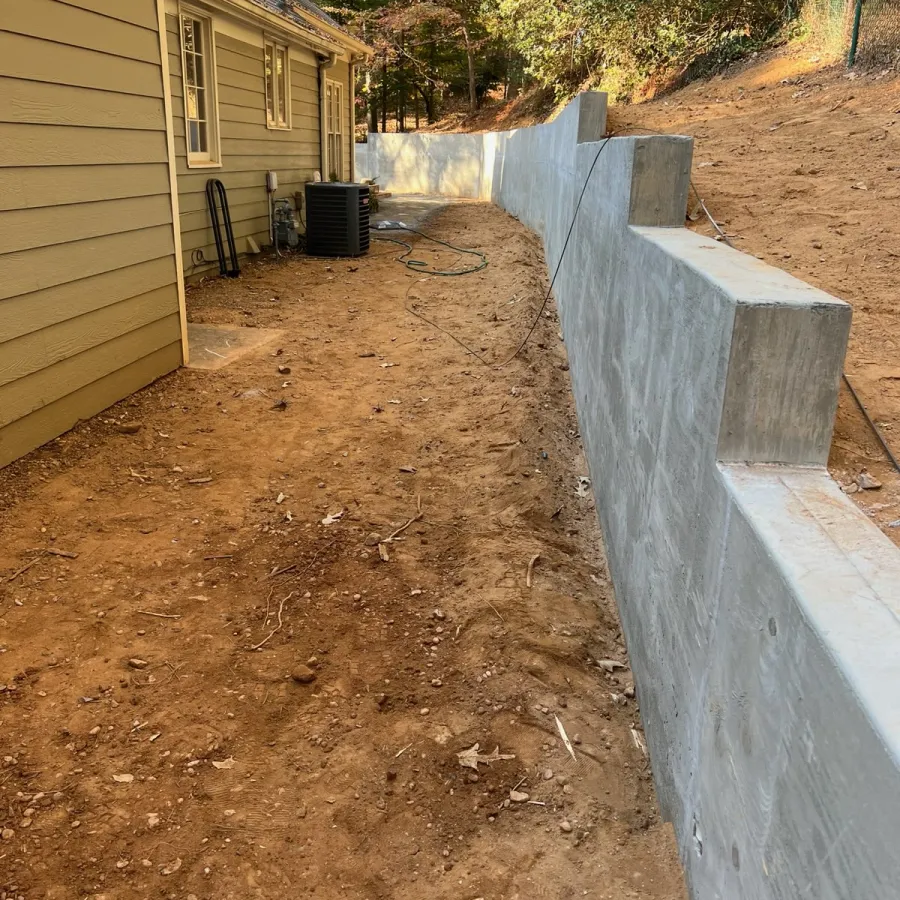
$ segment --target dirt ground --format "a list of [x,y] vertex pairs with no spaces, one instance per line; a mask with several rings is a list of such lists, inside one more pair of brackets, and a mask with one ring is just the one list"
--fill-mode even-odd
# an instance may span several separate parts
[[[523,355],[501,370],[482,363],[406,309],[408,304],[468,340],[489,360],[503,359],[523,336],[546,285],[537,239],[498,210],[474,204],[452,206],[430,225],[436,235],[487,251],[491,266],[474,276],[427,280],[395,263],[396,248],[378,243],[369,258],[329,262],[304,258],[255,264],[236,282],[211,281],[188,294],[193,321],[278,329],[265,348],[217,371],[180,370],[0,473],[0,898],[318,898],[498,900],[577,897],[679,900],[685,896],[670,828],[659,820],[631,682],[591,498],[578,488],[584,469],[557,316],[551,306]],[[495,761],[462,767],[459,754],[476,746]],[[573,761],[557,731],[557,716],[574,745]]]
[[[695,136],[694,181],[711,212],[735,245],[852,304],[853,326],[846,364],[847,375],[895,454],[900,458],[900,301],[896,292],[900,267],[900,222],[896,214],[900,191],[900,80],[889,72],[848,73],[844,67],[823,68],[814,53],[778,51],[649,103],[611,109],[610,128],[626,133],[644,128]],[[851,493],[865,469],[884,487],[855,494],[855,499],[894,542],[900,545],[900,479],[846,388],[843,384],[829,466],[834,477]],[[714,231],[700,212],[695,227],[710,235]]]

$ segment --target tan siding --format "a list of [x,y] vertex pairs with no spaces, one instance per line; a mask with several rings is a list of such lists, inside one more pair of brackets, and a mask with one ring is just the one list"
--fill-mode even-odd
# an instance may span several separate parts
[[132,131],[117,129],[97,129],[62,126],[0,123],[0,166],[13,166],[26,162],[31,166],[124,163],[165,162],[167,158],[165,135],[160,132]]
[[0,247],[10,253],[134,230],[136,226],[145,227],[171,223],[171,205],[168,194],[62,206],[55,210],[52,219],[52,228],[48,228],[47,210],[37,208],[8,211],[0,219]]
[[75,166],[0,168],[0,211],[23,209],[168,193],[168,175],[165,167],[155,164],[136,164],[111,166]]
[[0,343],[31,333],[147,292],[173,285],[175,278],[175,264],[173,255],[115,270],[42,290],[39,295],[27,294],[5,299],[0,306]]
[[[0,301],[6,298],[106,272],[118,268],[170,256],[174,250],[174,241],[171,228],[166,225],[153,228],[51,246],[0,256]],[[53,210],[48,212],[48,228],[52,228]],[[3,315],[3,306],[0,302],[0,321]]]
[[[169,317],[177,314],[177,296],[170,285],[154,295],[148,294],[122,305],[131,304],[130,316],[123,310],[116,321],[100,319],[95,323],[85,321],[84,328],[96,323],[103,328],[104,340],[84,340],[85,348],[79,351],[74,341],[68,341],[64,348],[55,348],[62,352],[55,364],[46,364],[13,382],[0,386],[0,428],[39,409],[43,404],[43,398],[61,396],[85,386],[95,380],[97,369],[115,366],[117,359],[136,359],[170,343],[172,334]],[[66,330],[67,339],[72,331]],[[151,318],[150,311],[157,313]]]
[[28,0],[28,3],[4,2],[2,25],[4,30],[41,39],[97,51],[110,55],[157,64],[159,59],[159,44],[155,30],[136,28],[127,23],[52,0]]
[[[291,197],[296,192],[302,192],[305,184],[320,167],[318,85],[316,68],[305,51],[291,49],[291,130],[268,130],[266,120],[263,50],[226,35],[216,34],[217,82],[222,165],[216,168],[188,168],[187,161],[179,37],[175,18],[167,17],[172,88],[175,98],[174,123],[184,260],[187,276],[203,274],[216,265],[214,241],[206,205],[205,186],[210,178],[220,178],[227,188],[237,246],[242,253],[250,236],[261,246],[270,244],[265,173],[274,169],[279,175],[278,197]],[[209,262],[198,266],[193,263],[199,249]]]
[[[3,353],[0,357],[0,388],[59,362],[84,353],[135,329],[177,313],[177,295],[173,285],[168,286],[128,299],[7,342],[3,346]],[[8,424],[4,406],[0,403],[0,425]]]
[[104,91],[89,91],[73,86],[4,78],[0,76],[0,122],[134,129],[158,130],[160,118],[164,115],[162,98],[138,96]]
[[155,0],[108,0],[62,0],[66,5],[94,12],[148,29],[156,33],[157,27],[157,16]]
[[[20,419],[0,430],[0,468],[5,465],[75,426],[80,421],[90,417],[176,368],[181,364],[181,340],[170,343],[158,350],[122,366],[123,358],[117,355],[112,364],[121,367],[111,370],[86,386],[47,404],[25,418]],[[178,330],[178,316],[165,320],[168,331]],[[146,342],[140,340],[141,350]]]
[[169,186],[162,81],[155,0],[32,0],[5,4],[0,33],[0,467],[179,365],[181,357],[179,302]]
[[89,88],[162,98],[163,92],[159,65],[109,56],[99,52],[60,44],[49,44],[36,38],[0,31],[0,58],[4,75],[23,79],[73,85]]

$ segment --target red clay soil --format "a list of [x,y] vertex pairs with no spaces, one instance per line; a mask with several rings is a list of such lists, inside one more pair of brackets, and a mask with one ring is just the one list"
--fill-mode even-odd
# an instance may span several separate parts
[[[188,295],[193,320],[280,330],[265,348],[220,370],[176,372],[0,473],[0,897],[62,900],[316,898],[503,900],[543,898],[684,898],[670,827],[660,823],[634,695],[592,501],[578,485],[585,472],[556,312],[551,307],[522,356],[501,370],[482,363],[406,309],[408,303],[467,340],[490,361],[514,350],[538,307],[547,279],[537,240],[513,220],[489,206],[452,206],[431,227],[439,236],[485,250],[492,264],[477,276],[427,281],[397,264],[389,244],[357,262],[298,259],[254,264],[237,282],[210,281]],[[464,768],[458,755],[476,746],[495,761]],[[574,761],[557,731],[557,716],[573,743]]]
[[[900,271],[900,222],[896,214],[900,193],[900,81],[888,72],[848,73],[843,67],[822,69],[813,55],[779,53],[645,104],[612,109],[609,128],[626,133],[649,129],[695,136],[694,181],[705,202],[734,245],[852,304],[853,324],[846,364],[847,375],[895,453],[900,458],[900,299],[896,290]],[[853,497],[894,542],[900,545],[900,479],[844,385],[842,389],[829,467],[836,480],[852,493],[862,472],[868,472],[883,488],[855,493]],[[691,200],[698,231],[715,233]]]

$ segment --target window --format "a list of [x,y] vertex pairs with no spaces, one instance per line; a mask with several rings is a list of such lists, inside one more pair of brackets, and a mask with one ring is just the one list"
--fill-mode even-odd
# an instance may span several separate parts
[[332,180],[341,180],[343,176],[343,86],[340,82],[326,80],[326,124],[327,176]]
[[209,19],[189,13],[181,16],[182,34],[183,79],[188,165],[218,165],[218,131],[216,117],[215,74],[213,59],[212,24]]
[[290,129],[290,98],[289,57],[287,48],[277,44],[266,42],[265,48],[266,101],[267,105],[267,124],[270,129]]

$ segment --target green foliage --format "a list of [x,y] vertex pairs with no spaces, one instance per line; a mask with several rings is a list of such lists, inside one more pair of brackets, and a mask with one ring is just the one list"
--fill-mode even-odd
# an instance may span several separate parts
[[435,122],[448,102],[456,100],[474,111],[488,92],[502,87],[504,96],[510,97],[528,83],[554,89],[560,101],[583,86],[600,87],[619,99],[632,96],[648,79],[663,73],[705,74],[756,48],[796,16],[799,0],[345,0],[345,6],[328,10],[376,48],[377,58],[361,78],[358,94],[360,117],[368,113],[370,129],[393,121],[407,127],[411,114]]
[[586,82],[605,87],[615,94],[629,94],[643,81],[662,70],[686,67],[698,59],[709,58],[727,62],[764,39],[795,15],[789,0],[483,0],[492,30],[503,37],[526,62],[527,69],[542,85],[553,85],[561,97]]

